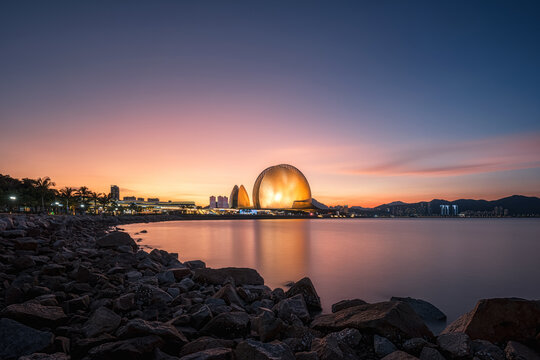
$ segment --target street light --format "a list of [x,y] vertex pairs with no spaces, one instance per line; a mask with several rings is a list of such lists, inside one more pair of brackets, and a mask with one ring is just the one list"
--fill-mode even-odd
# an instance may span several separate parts
[[10,196],[8,197],[12,200],[16,200],[16,196]]

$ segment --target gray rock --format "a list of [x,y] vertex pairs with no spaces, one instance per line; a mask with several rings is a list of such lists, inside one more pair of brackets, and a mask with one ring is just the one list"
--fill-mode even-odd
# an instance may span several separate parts
[[1,317],[7,317],[25,324],[33,326],[54,326],[65,320],[66,316],[62,308],[57,306],[45,306],[35,302],[30,301],[20,304],[13,304],[6,307],[0,314]]
[[309,322],[310,316],[307,307],[302,294],[298,294],[294,296],[283,300],[274,306],[273,310],[277,313],[277,316],[283,320],[290,322],[293,315],[297,317],[305,323]]
[[247,268],[239,268],[230,267],[226,268],[215,269],[209,268],[198,268],[194,270],[193,280],[200,283],[204,283],[218,285],[224,284],[228,278],[232,278],[236,285],[264,285],[264,280],[256,270]]
[[229,348],[219,347],[217,348],[213,348],[204,350],[184,356],[179,360],[232,360],[234,355],[233,350]]
[[445,358],[441,355],[439,351],[434,348],[428,347],[424,347],[421,352],[420,355],[420,360],[445,360]]
[[356,329],[351,328],[347,328],[342,330],[338,332],[334,332],[327,335],[327,337],[332,337],[336,340],[339,345],[346,345],[352,348],[358,346],[362,338],[361,333]]
[[227,313],[222,313],[211,319],[201,330],[202,333],[229,339],[245,336],[249,330],[249,317],[247,313],[243,312],[234,311]]
[[456,359],[468,357],[472,355],[471,347],[471,343],[470,339],[468,335],[464,333],[457,333],[444,334],[437,337],[437,343],[443,352],[452,358]]
[[299,352],[295,353],[295,356],[296,360],[319,360],[318,354],[314,351],[301,351],[303,352]]
[[206,265],[203,261],[199,260],[192,260],[184,262],[184,265],[193,270],[194,269],[198,269],[205,268],[206,266]]
[[176,279],[173,272],[171,271],[165,271],[157,274],[157,278],[160,285],[167,285],[172,284],[176,282]]
[[11,319],[3,318],[0,321],[0,359],[16,359],[21,356],[43,351],[52,346],[54,336],[51,332],[41,331],[31,328]]
[[332,305],[332,313],[335,313],[339,311],[350,307],[367,304],[368,303],[363,300],[359,299],[353,299],[349,300],[342,300]]
[[126,245],[131,246],[133,250],[137,250],[138,247],[135,241],[131,237],[130,235],[124,232],[115,231],[108,234],[96,240],[96,246],[103,248],[115,248]]
[[188,278],[183,278],[178,284],[179,288],[183,290],[185,292],[190,291],[195,285],[195,284],[192,279]]
[[218,348],[232,348],[235,346],[235,342],[233,340],[217,339],[216,338],[203,336],[185,345],[182,348],[179,354],[180,357],[188,355],[194,353],[209,349]]
[[140,337],[150,335],[155,335],[165,340],[167,347],[173,351],[178,352],[182,346],[188,342],[185,336],[172,325],[168,323],[164,323],[157,321],[146,321],[142,319],[133,319],[128,321],[126,325],[120,327],[116,333],[116,336],[122,339],[127,338]]
[[505,360],[505,355],[504,351],[497,346],[488,341],[484,340],[474,340],[471,344],[473,355],[480,360]]
[[320,298],[317,293],[310,278],[304,277],[293,285],[286,293],[285,295],[290,298],[299,294],[303,295],[306,304],[309,310],[315,311],[319,311],[322,309],[321,306]]
[[235,354],[238,359],[261,360],[296,360],[294,355],[287,345],[279,341],[275,341],[268,343],[264,343],[249,339],[244,341],[243,341],[236,347]]
[[283,322],[279,319],[276,318],[273,311],[269,309],[264,308],[260,308],[260,313],[255,317],[251,321],[251,328],[259,335],[259,339],[263,342],[267,342],[278,338],[281,330],[283,326]]
[[382,358],[381,360],[417,360],[418,358],[407,353],[402,351],[398,350]]
[[206,323],[212,319],[212,313],[210,309],[207,305],[203,305],[200,309],[191,315],[191,323],[194,328],[199,329],[203,327]]
[[410,305],[413,309],[420,317],[426,321],[444,321],[448,318],[442,311],[430,303],[424,300],[407,297],[392,297],[390,301],[401,301],[406,303]]
[[407,352],[416,356],[420,355],[421,352],[424,347],[435,347],[435,345],[430,343],[424,339],[422,338],[411,338],[413,339],[406,340],[402,345],[404,350]]
[[164,341],[159,337],[151,334],[150,336],[140,337],[119,341],[105,343],[91,349],[85,359],[90,360],[124,359],[142,359],[151,357],[155,349],[163,345]]
[[17,360],[71,360],[70,356],[65,353],[58,352],[56,353],[51,354],[43,353],[35,353],[31,355],[22,356]]
[[141,272],[134,270],[126,273],[126,277],[128,281],[134,281],[139,279],[143,276]]
[[168,287],[166,291],[166,292],[174,298],[180,295],[180,289],[176,287]]
[[190,269],[186,267],[174,267],[176,268],[171,268],[167,270],[170,271],[171,271],[175,277],[176,280],[179,281],[186,277],[191,275],[192,273],[191,269]]
[[228,305],[234,304],[238,305],[242,307],[245,305],[243,300],[241,299],[236,291],[236,289],[230,284],[226,284],[228,285],[223,286],[213,297],[217,299],[223,299],[226,303]]
[[336,338],[332,337],[326,337],[320,338],[313,339],[311,346],[311,350],[316,352],[319,359],[324,360],[343,360],[345,357],[343,352],[338,343]]
[[508,360],[540,360],[540,355],[536,352],[530,348],[518,342],[514,341],[509,341],[505,349],[506,356]]
[[374,337],[374,348],[375,352],[379,357],[383,357],[397,350],[396,346],[389,340],[387,338],[379,336],[375,334]]
[[121,317],[114,312],[103,306],[94,311],[94,312],[84,326],[83,329],[87,338],[88,337],[91,338],[103,333],[110,333],[117,329],[121,322]]
[[123,312],[128,311],[134,308],[135,306],[135,294],[133,293],[129,293],[121,296],[114,300],[113,304],[113,308],[116,310]]

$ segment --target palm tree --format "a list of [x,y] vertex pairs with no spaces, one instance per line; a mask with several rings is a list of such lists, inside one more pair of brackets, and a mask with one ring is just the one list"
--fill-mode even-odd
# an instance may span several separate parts
[[112,196],[113,195],[109,194],[102,193],[98,200],[104,211],[107,207],[107,206],[110,202],[112,198]]
[[94,205],[94,213],[97,214],[98,209],[97,204],[99,200],[101,195],[103,194],[95,192],[90,192],[90,199],[93,201]]
[[41,197],[41,201],[42,209],[40,210],[44,211],[45,208],[44,201],[45,196],[51,187],[55,186],[56,185],[48,176],[43,178],[38,178],[35,182],[35,187],[38,191]]
[[91,193],[91,191],[86,186],[82,186],[76,191],[76,194],[79,198],[80,203],[81,201],[81,207],[85,207],[84,206]]
[[66,212],[70,211],[69,210],[69,200],[72,199],[75,192],[75,189],[70,187],[65,187],[59,191],[60,196],[64,199],[66,200]]

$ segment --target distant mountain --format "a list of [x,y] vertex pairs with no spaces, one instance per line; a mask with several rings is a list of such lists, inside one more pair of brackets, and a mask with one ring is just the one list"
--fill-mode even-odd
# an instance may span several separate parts
[[404,205],[408,205],[410,204],[400,201],[395,201],[387,204],[383,204],[376,207],[374,208],[376,209],[385,207],[394,206]]

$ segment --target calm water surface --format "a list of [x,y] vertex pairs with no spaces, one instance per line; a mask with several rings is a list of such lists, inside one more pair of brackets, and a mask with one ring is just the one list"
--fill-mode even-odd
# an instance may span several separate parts
[[[332,304],[342,299],[360,298],[372,303],[387,300],[392,296],[409,296],[428,300],[446,313],[450,322],[472,308],[478,299],[492,297],[518,297],[540,299],[540,219],[326,219],[308,220],[278,219],[274,220],[232,220],[186,221],[125,225],[125,229],[135,238],[143,238],[141,244],[178,253],[181,261],[201,259],[210,267],[248,267],[257,269],[271,288],[282,287],[288,281],[295,281],[305,276],[311,278],[321,298],[325,312],[329,312]],[[133,235],[144,228],[148,234]]]

